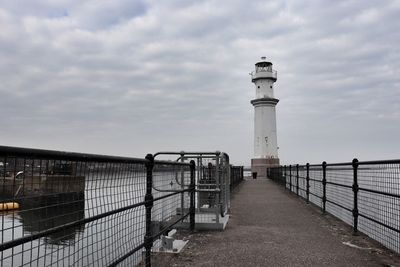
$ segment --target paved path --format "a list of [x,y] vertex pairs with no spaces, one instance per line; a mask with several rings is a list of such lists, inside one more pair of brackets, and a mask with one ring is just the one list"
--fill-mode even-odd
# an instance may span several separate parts
[[[190,240],[188,245],[180,255],[167,256],[163,255],[154,257],[153,266],[400,266],[399,258],[364,236],[355,237],[351,236],[351,228],[330,216],[323,216],[320,211],[287,191],[283,187],[265,179],[246,180],[237,188],[232,201],[231,217],[225,232],[200,232],[192,234],[188,234],[184,237]],[[363,248],[354,248],[342,243],[348,241]]]

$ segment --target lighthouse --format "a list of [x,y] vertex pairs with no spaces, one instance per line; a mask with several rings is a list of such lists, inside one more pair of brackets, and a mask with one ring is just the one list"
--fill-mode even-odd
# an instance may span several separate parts
[[251,168],[253,173],[257,171],[257,176],[262,177],[266,177],[268,168],[279,165],[277,139],[276,116],[275,106],[280,101],[274,97],[274,84],[277,79],[277,72],[273,68],[271,62],[266,61],[266,57],[261,57],[261,60],[255,64],[255,69],[251,74],[251,81],[255,84],[256,96],[254,100],[251,100],[251,103],[254,107],[254,157],[251,161]]

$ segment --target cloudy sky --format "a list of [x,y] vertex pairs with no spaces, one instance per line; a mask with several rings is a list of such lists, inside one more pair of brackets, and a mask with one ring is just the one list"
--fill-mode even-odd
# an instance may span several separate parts
[[176,0],[164,1],[42,0],[38,1],[0,0],[0,144],[5,145],[140,157],[162,150],[220,150],[229,153],[233,162],[248,165],[253,154],[253,108],[249,101],[256,95],[248,74],[260,56],[267,56],[278,72],[278,80],[275,85],[275,96],[280,99],[277,110],[279,155],[282,163],[297,163],[342,162],[357,157],[361,160],[400,158],[400,1],[371,0],[367,1],[264,1],[200,1]]

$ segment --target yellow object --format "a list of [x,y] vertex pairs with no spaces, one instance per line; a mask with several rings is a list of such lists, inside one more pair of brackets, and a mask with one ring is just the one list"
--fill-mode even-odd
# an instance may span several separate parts
[[19,204],[15,202],[8,202],[4,203],[0,203],[0,211],[4,211],[11,210],[19,209]]

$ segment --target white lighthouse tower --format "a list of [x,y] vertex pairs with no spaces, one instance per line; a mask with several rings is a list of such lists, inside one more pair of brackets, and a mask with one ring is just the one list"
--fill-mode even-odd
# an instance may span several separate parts
[[273,86],[277,79],[277,72],[272,69],[272,63],[267,61],[265,57],[262,57],[260,62],[255,63],[255,70],[251,74],[252,81],[255,85],[256,89],[256,98],[250,102],[255,108],[254,125],[254,157],[251,161],[251,168],[253,173],[257,171],[257,176],[262,177],[267,177],[267,169],[270,167],[279,165],[277,139],[276,116],[275,106],[280,101],[274,97],[274,90]]

